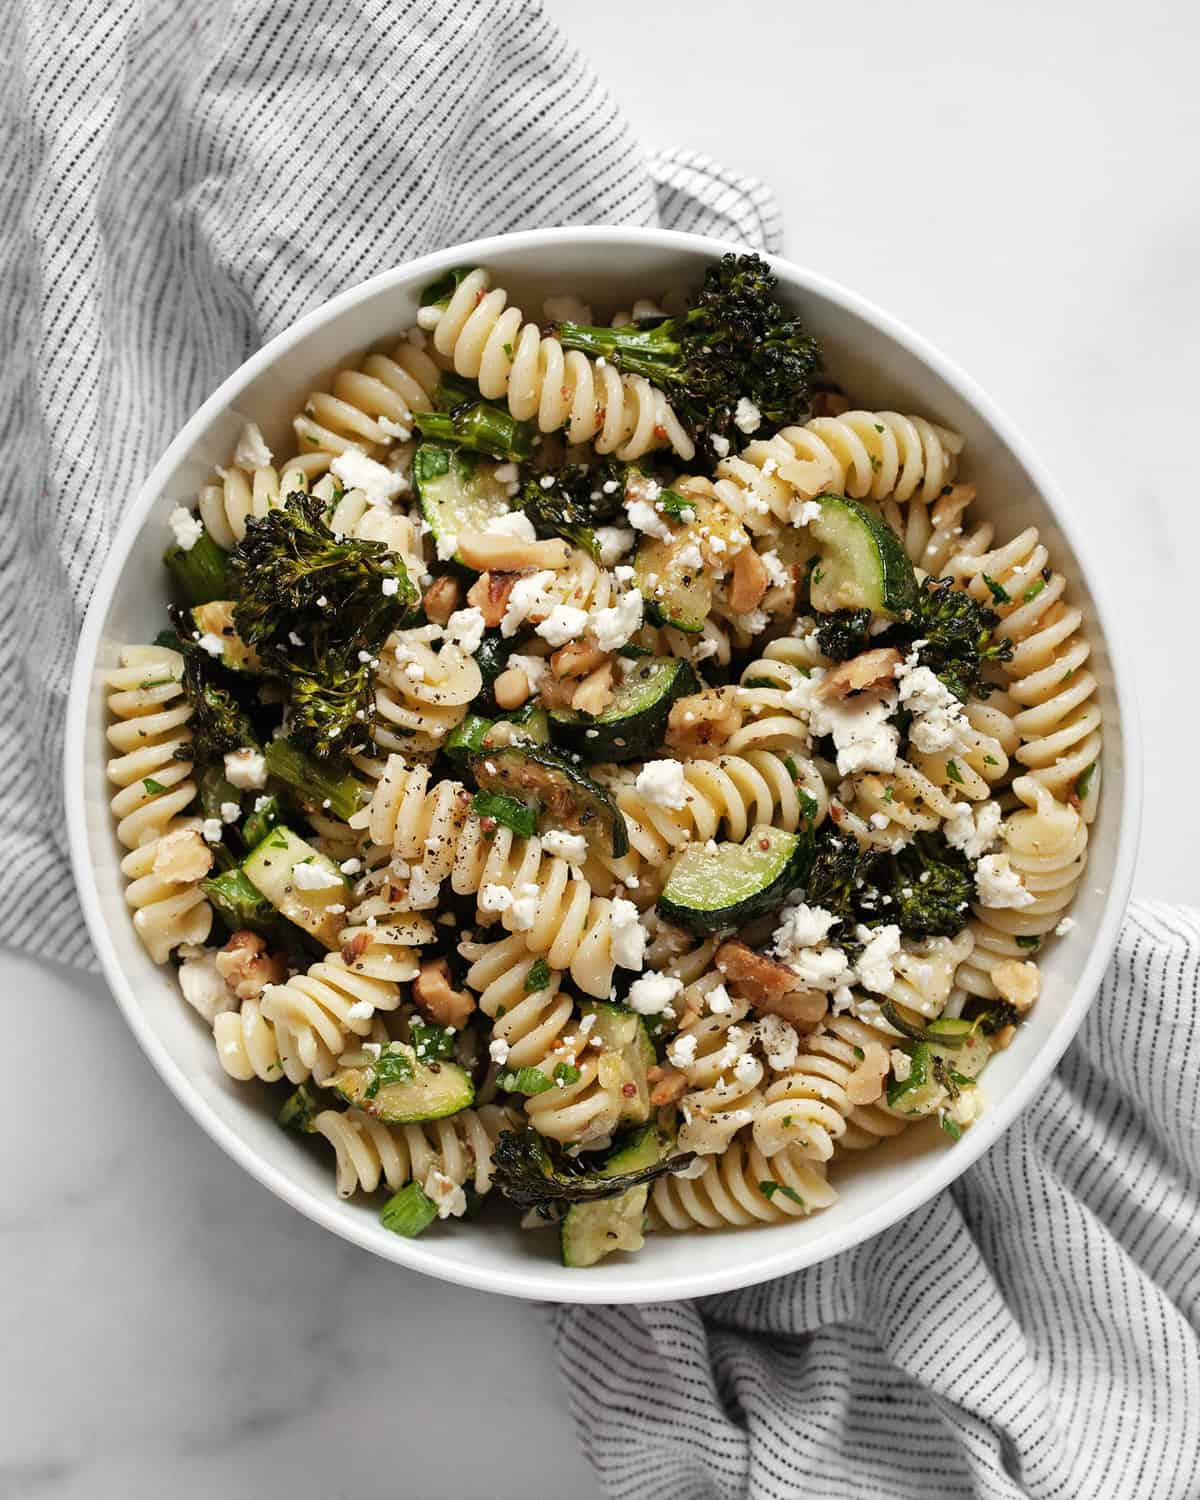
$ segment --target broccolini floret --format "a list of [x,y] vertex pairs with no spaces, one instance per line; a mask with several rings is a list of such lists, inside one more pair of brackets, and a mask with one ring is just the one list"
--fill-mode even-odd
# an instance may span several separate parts
[[917,648],[919,663],[930,668],[962,702],[972,695],[987,696],[993,688],[982,676],[986,663],[1011,660],[1013,645],[1006,637],[995,641],[994,632],[1001,619],[994,610],[976,600],[964,590],[954,587],[953,579],[943,578],[927,582],[920,595],[915,618],[909,626],[913,640],[923,643]]
[[835,661],[841,662],[851,659],[867,649],[870,643],[868,635],[872,617],[870,609],[842,609],[820,617],[816,630],[817,640],[823,654]]
[[532,523],[539,537],[560,537],[585,551],[594,558],[598,558],[598,546],[593,529],[593,514],[589,506],[566,488],[557,485],[547,488],[536,480],[529,480],[522,491],[521,507]]
[[683,1170],[694,1158],[694,1153],[685,1152],[629,1173],[606,1176],[567,1154],[532,1128],[501,1132],[494,1150],[493,1182],[507,1198],[519,1207],[549,1209],[551,1205],[586,1202],[616,1196],[637,1185],[649,1182],[662,1175]]
[[533,424],[515,419],[505,406],[483,399],[474,384],[446,375],[432,392],[436,410],[414,413],[414,423],[421,435],[428,440],[489,455],[502,460],[525,461],[532,455],[536,430]]
[[858,919],[860,898],[880,857],[879,850],[860,846],[853,835],[840,833],[833,821],[827,821],[816,832],[814,841],[815,853],[811,869],[804,883],[804,899],[809,906],[818,906],[835,915],[846,925]]
[[873,872],[871,882],[882,896],[891,896],[891,901],[874,909],[871,921],[896,923],[904,936],[917,939],[958,934],[968,922],[971,901],[975,898],[973,865],[962,853],[951,847],[940,833],[918,833],[913,841],[897,852],[886,856]]
[[677,416],[697,441],[710,449],[713,436],[725,452],[725,443],[745,441],[735,417],[743,399],[758,409],[764,430],[798,420],[808,409],[812,380],[820,365],[820,345],[775,301],[776,278],[760,256],[729,254],[708,270],[694,307],[681,316],[639,321],[620,328],[588,327],[565,321],[553,330],[564,347],[611,360],[622,373],[644,376],[667,395]]
[[196,642],[182,634],[172,643],[184,657],[183,687],[192,711],[188,724],[192,739],[176,752],[178,758],[191,760],[205,766],[223,766],[224,753],[257,745],[257,734],[250,719],[230,684],[230,676],[215,658]]

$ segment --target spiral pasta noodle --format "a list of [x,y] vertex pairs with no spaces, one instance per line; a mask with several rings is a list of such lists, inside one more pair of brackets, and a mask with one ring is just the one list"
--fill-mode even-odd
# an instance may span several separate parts
[[787,698],[807,680],[810,669],[825,662],[815,641],[806,635],[793,635],[776,639],[765,648],[762,657],[750,663],[743,671],[737,693],[737,703],[747,716],[745,722],[730,736],[725,748],[730,754],[744,754],[749,750],[793,751],[806,745],[809,737],[806,718]]
[[394,752],[436,750],[446,735],[462,721],[468,705],[482,689],[482,677],[477,663],[456,645],[446,641],[437,652],[431,646],[437,626],[395,631],[383,648],[375,678],[376,718],[374,737],[377,747]]
[[392,1193],[414,1181],[423,1184],[434,1170],[460,1186],[469,1185],[482,1196],[491,1186],[494,1143],[500,1131],[512,1125],[511,1113],[500,1106],[486,1105],[467,1109],[445,1119],[414,1125],[387,1125],[354,1108],[346,1111],[324,1110],[314,1117],[314,1131],[328,1141],[336,1153],[337,1195],[347,1199],[359,1191],[370,1193],[385,1185]]
[[632,461],[668,440],[681,459],[693,458],[694,447],[663,394],[641,376],[622,376],[611,363],[600,364],[577,351],[564,351],[558,340],[546,335],[516,307],[509,305],[506,291],[492,287],[488,271],[475,268],[460,282],[445,307],[427,306],[418,313],[421,326],[432,330],[436,351],[452,362],[455,373],[477,380],[481,394],[489,400],[506,399],[512,415],[520,420],[536,420],[541,432],[563,431],[569,444],[592,443],[597,452]]
[[[719,972],[713,971],[686,988],[676,1005],[682,1005],[684,1019],[667,1054],[672,1066],[686,1078],[687,1088],[678,1105],[683,1121],[678,1133],[678,1149],[708,1155],[723,1153],[734,1135],[753,1120],[763,1099],[758,1089],[765,1072],[763,1062],[750,1051],[751,1033],[745,1022],[751,1011],[747,1001],[731,999],[728,1011],[704,1013],[707,996],[724,983]],[[686,1057],[678,1052],[679,1039],[685,1039]]]
[[192,710],[182,692],[183,661],[177,652],[161,647],[126,646],[120,651],[119,667],[105,675],[108,709],[115,721],[107,729],[107,741],[118,754],[107,762],[107,778],[119,789],[110,801],[120,843],[127,849],[120,868],[127,881],[126,902],[133,911],[134,927],[155,963],[164,963],[178,945],[203,943],[211,928],[212,910],[199,885],[212,864],[200,833],[201,819],[184,815],[198,793],[191,762],[183,757],[192,738],[187,726]]
[[808,1215],[833,1203],[838,1196],[825,1177],[822,1167],[792,1148],[786,1148],[767,1160],[753,1142],[736,1137],[722,1154],[704,1159],[703,1170],[695,1177],[679,1174],[662,1176],[655,1182],[650,1197],[649,1227],[656,1230],[717,1229],[775,1223]]

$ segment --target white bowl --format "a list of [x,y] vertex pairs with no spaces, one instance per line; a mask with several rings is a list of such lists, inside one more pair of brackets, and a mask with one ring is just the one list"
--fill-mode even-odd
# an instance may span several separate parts
[[989,1112],[952,1147],[920,1126],[837,1171],[838,1204],[809,1220],[750,1230],[650,1236],[642,1253],[580,1271],[559,1266],[555,1235],[522,1232],[506,1223],[457,1224],[412,1242],[389,1233],[378,1223],[378,1204],[335,1197],[332,1151],[311,1149],[276,1126],[263,1088],[235,1083],[220,1069],[209,1032],[178,994],[172,969],[155,967],[139,944],[126,909],[106,782],[102,673],[114,665],[121,644],[151,640],[163,624],[168,582],[161,561],[170,509],[193,500],[215,465],[226,462],[244,421],[256,420],[271,446],[284,452],[291,416],[336,368],[412,324],[419,290],[452,265],[482,263],[529,309],[550,293],[577,292],[608,312],[677,282],[693,283],[727,244],[677,233],[621,228],[569,228],[514,234],[442,251],[375,277],[315,310],[248,360],[211,396],[172,442],[126,514],[87,614],[72,680],[66,740],[66,802],[74,870],[89,928],[111,988],[150,1061],[199,1125],[258,1181],[314,1220],[374,1253],[444,1279],[509,1295],[582,1302],[667,1301],[751,1284],[815,1263],[861,1242],[920,1206],[975,1161],[1034,1099],[1084,1017],[1115,942],[1132,877],[1140,807],[1140,760],[1130,679],[1117,648],[1116,619],[1087,557],[1076,513],[1010,422],[976,386],[922,339],[856,295],[786,260],[773,261],[784,294],[824,342],[829,368],[860,406],[913,410],[965,435],[966,473],[980,488],[979,509],[997,523],[1002,538],[1036,523],[1084,612],[1105,721],[1103,804],[1092,831],[1088,870],[1072,912],[1079,925],[1071,940],[1052,944],[1043,961],[1044,993],[1015,1041],[986,1071]]

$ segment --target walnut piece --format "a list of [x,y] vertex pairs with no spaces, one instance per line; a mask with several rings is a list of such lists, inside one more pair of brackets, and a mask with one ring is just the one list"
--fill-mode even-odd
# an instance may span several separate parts
[[413,998],[418,1008],[427,1019],[443,1026],[463,1027],[469,1019],[476,1006],[475,1000],[468,992],[455,990],[450,983],[450,971],[446,958],[425,961],[413,985]]
[[216,969],[229,987],[239,999],[257,999],[266,986],[281,983],[286,979],[288,970],[286,957],[281,953],[269,953],[265,939],[260,935],[248,930],[242,930],[233,934],[226,944],[217,954],[215,960]]
[[896,669],[903,664],[903,655],[896,648],[875,648],[861,653],[829,670],[822,681],[818,693],[822,698],[844,698],[850,693],[876,687],[883,688],[894,683]]
[[687,1090],[687,1080],[684,1074],[672,1068],[650,1069],[651,1073],[659,1073],[658,1079],[651,1079],[652,1085],[649,1100],[652,1107],[659,1107],[676,1102]]
[[162,879],[171,882],[193,882],[202,879],[212,867],[214,853],[197,830],[176,830],[160,840],[156,849],[153,864],[153,873]]
[[585,676],[610,660],[609,654],[593,643],[572,641],[555,651],[550,658],[550,667],[555,679]]
[[426,616],[431,622],[445,626],[451,616],[459,607],[461,596],[461,587],[457,579],[447,575],[436,577],[423,596],[423,606]]
[[743,998],[747,999],[756,1011],[777,1016],[801,1030],[810,1030],[823,1019],[827,1008],[827,998],[823,992],[802,989],[794,971],[755,951],[739,939],[725,941],[716,951],[715,961],[717,967]]
[[1019,1013],[1023,1014],[1030,1009],[1040,993],[1040,973],[1035,963],[1010,960],[997,965],[991,972],[992,981],[1002,998],[1011,1003]]
[[467,593],[467,602],[480,610],[486,626],[494,628],[500,624],[506,611],[510,594],[518,579],[517,573],[493,572],[484,571]]
[[704,691],[678,699],[671,708],[665,740],[670,747],[687,752],[694,752],[706,746],[724,744],[742,725],[743,715],[737,701],[737,690],[733,685]]
[[751,545],[738,552],[733,562],[732,576],[728,589],[728,600],[730,606],[736,614],[745,614],[756,608],[765,594],[769,585],[769,576],[766,568],[758,554]]
[[464,532],[458,535],[457,555],[462,562],[480,572],[489,571],[512,572],[546,569],[558,570],[566,566],[570,556],[569,543],[557,538],[531,542],[500,533]]
[[573,710],[590,714],[594,716],[599,714],[612,703],[614,696],[612,679],[613,675],[611,662],[607,661],[584,678],[573,694],[571,704]]

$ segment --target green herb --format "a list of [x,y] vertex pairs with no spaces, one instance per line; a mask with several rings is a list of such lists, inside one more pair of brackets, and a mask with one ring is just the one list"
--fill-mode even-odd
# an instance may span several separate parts
[[147,690],[176,683],[177,679],[173,677],[167,677],[156,679],[146,679],[139,682],[138,686],[139,690]]
[[695,506],[688,500],[671,489],[665,489],[660,492],[655,506],[664,514],[687,524],[695,519]]
[[153,778],[143,778],[143,786],[147,793],[152,794],[164,793],[167,789],[164,785]]
[[824,571],[819,565],[813,569],[811,576],[811,582],[815,585],[820,584],[824,576]]
[[782,1122],[784,1128],[790,1128],[793,1122],[793,1116],[789,1114],[784,1116]]
[[410,1042],[419,1060],[426,1062],[450,1059],[454,1054],[454,1032],[451,1028],[423,1021],[414,1017],[410,1024]]
[[381,1222],[385,1228],[406,1238],[416,1238],[437,1218],[437,1207],[417,1182],[410,1182],[384,1204],[380,1217]]
[[885,431],[885,427],[881,424],[873,424],[876,431],[882,435]]
[[563,1087],[578,1082],[582,1075],[579,1068],[561,1061],[554,1069],[553,1078],[556,1085]]
[[964,780],[961,773],[954,760],[951,759],[946,762],[946,772],[949,779],[959,785],[964,785]]
[[799,780],[799,772],[794,760],[789,756],[783,756],[783,763],[791,780],[795,785]]
[[1040,938],[1036,936],[1018,936],[1016,940],[1018,946],[1025,949],[1035,949],[1039,947],[1040,943]]
[[535,993],[547,988],[551,981],[551,970],[545,958],[537,958],[531,966],[524,981],[524,993]]
[[514,354],[513,345],[506,341],[502,346],[507,358],[512,359]]
[[775,682],[770,679],[759,677],[745,679],[741,684],[742,687],[747,688],[772,689],[776,686]]
[[1075,784],[1076,795],[1081,802],[1087,798],[1099,761],[1088,766],[1081,774]]
[[986,753],[983,757],[985,764],[995,766],[999,764],[998,758]]
[[999,604],[1011,603],[1011,598],[1004,586],[985,572],[982,577],[991,594],[993,601]]
[[520,801],[501,793],[477,792],[472,800],[472,811],[479,818],[491,818],[510,829],[521,837],[532,837],[536,829],[537,821],[534,810]]
[[1024,593],[1023,598],[1025,602],[1030,602],[1034,599],[1042,592],[1046,585],[1044,579],[1037,579]]
[[503,1005],[498,1006],[493,1019],[498,1020],[504,1016],[507,1011],[507,1007]]
[[890,784],[886,788],[884,793],[883,800],[890,803],[890,802],[894,801],[894,785]]
[[407,1052],[397,1049],[383,1052],[370,1068],[370,1078],[363,1096],[368,1099],[374,1098],[382,1087],[392,1084],[406,1082],[414,1076],[414,1068],[412,1059]]
[[882,467],[881,461],[873,455],[870,460],[872,469],[875,472],[879,472]]
[[962,1133],[962,1127],[947,1114],[942,1114],[940,1123],[942,1131],[948,1135],[953,1140],[957,1142],[961,1139]]
[[781,1194],[800,1206],[804,1207],[804,1200],[796,1190],[788,1185],[770,1180],[759,1182],[758,1187],[760,1192],[770,1202],[776,1193]]
[[631,643],[627,643],[618,649],[618,654],[623,657],[634,660],[653,655],[652,649]]
[[860,1061],[865,1060],[865,1051],[860,1047],[854,1045],[853,1051],[856,1058]]
[[554,1087],[554,1080],[535,1066],[525,1066],[518,1069],[501,1072],[496,1079],[497,1086],[503,1091],[527,1096],[540,1094]]
[[818,810],[818,805],[815,799],[802,789],[798,789],[797,795],[803,815],[811,822],[815,820]]

